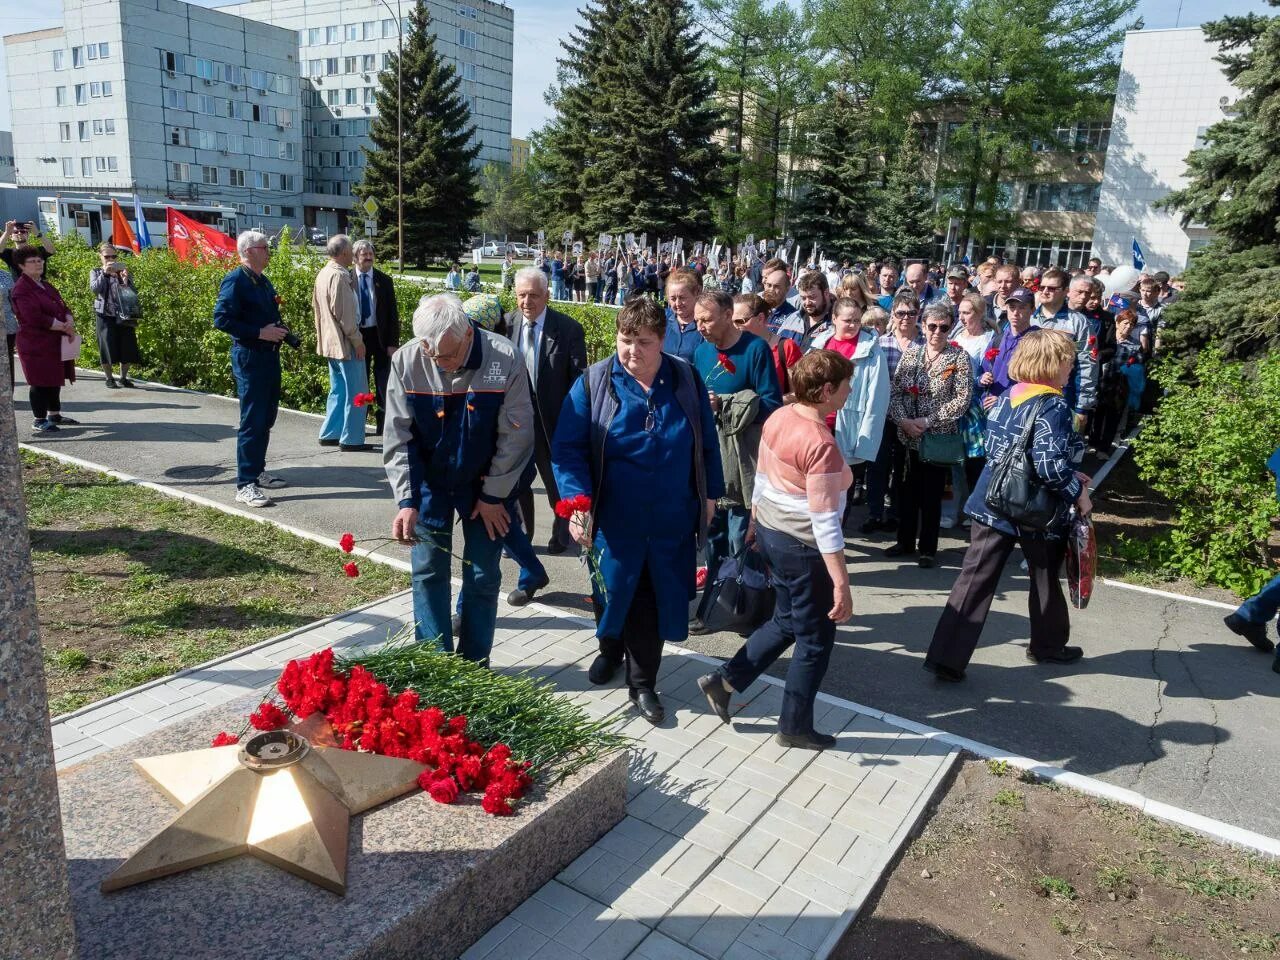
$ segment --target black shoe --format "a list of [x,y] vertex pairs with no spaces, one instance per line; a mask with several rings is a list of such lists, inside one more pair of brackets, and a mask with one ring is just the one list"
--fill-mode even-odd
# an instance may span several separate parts
[[860,532],[865,535],[876,532],[882,528],[882,522],[879,518],[870,517],[860,526]]
[[371,445],[366,443],[356,444],[343,444],[339,443],[339,448],[341,452],[368,452],[375,448]]
[[917,559],[917,563],[920,568],[931,568],[935,566],[935,558],[931,555],[920,555]]
[[128,378],[124,378],[122,377],[120,381],[121,387],[128,388],[134,388],[135,384]]
[[507,596],[507,604],[518,607],[526,605],[532,600],[538,591],[549,585],[549,579],[544,579],[541,583],[526,590],[527,589],[517,587]]
[[565,553],[568,548],[561,542],[557,539],[553,537],[547,546],[547,553],[550,555],[560,555]]
[[700,617],[696,616],[688,622],[688,631],[689,635],[704,635],[710,632],[710,629]]
[[1028,649],[1026,655],[1027,659],[1037,663],[1049,663],[1068,664],[1083,658],[1083,648],[1072,646],[1065,646],[1059,650],[1049,654],[1036,656]]
[[698,678],[698,684],[714,713],[726,724],[730,724],[730,705],[731,695],[724,687],[722,675],[718,672],[713,672]]
[[912,555],[916,554],[914,548],[908,548],[896,543],[884,549],[884,556],[891,558],[895,557]]
[[112,377],[106,377],[105,384],[106,388],[111,389],[120,389],[120,384]]
[[600,654],[595,659],[589,669],[588,676],[589,681],[595,685],[603,685],[609,683],[620,666],[621,662]]
[[804,735],[792,735],[778,732],[775,738],[777,743],[783,747],[816,750],[822,750],[832,747],[836,744],[836,737],[814,731]]
[[949,682],[957,683],[965,680],[965,672],[940,664],[930,661],[927,658],[923,663],[923,669],[933,674],[939,679]]
[[631,701],[643,718],[655,725],[662,723],[665,718],[665,710],[655,691],[647,688],[636,690],[631,690],[630,695]]
[[318,441],[320,446],[325,447],[334,447],[339,446],[339,440],[335,439],[328,439],[322,438]]
[[80,425],[80,422],[71,418],[63,416],[60,414],[50,414],[49,419],[51,422],[60,426],[73,426]]
[[1229,630],[1236,634],[1245,638],[1257,649],[1264,652],[1271,652],[1276,646],[1267,635],[1266,624],[1259,624],[1248,621],[1241,617],[1236,612],[1224,618],[1224,623]]
[[851,501],[855,506],[860,505],[865,501],[865,487],[859,484],[854,489],[851,496]]
[[883,521],[880,528],[887,532],[892,532],[897,530],[900,522],[898,518],[894,517],[889,517]]
[[51,419],[43,419],[34,421],[32,427],[33,433],[41,434],[45,433],[58,432],[59,428]]

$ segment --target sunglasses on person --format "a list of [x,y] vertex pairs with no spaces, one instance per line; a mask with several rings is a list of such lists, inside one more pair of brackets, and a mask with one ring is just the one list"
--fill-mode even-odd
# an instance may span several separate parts
[[918,311],[895,311],[894,316],[900,318],[914,318],[918,316]]
[[938,324],[928,323],[924,325],[926,331],[933,332],[947,332],[950,326],[946,324]]
[[103,255],[103,259],[108,262],[116,261],[118,258],[114,255]]
[[1051,293],[1060,291],[1064,289],[1063,287],[1054,285],[1055,286],[1042,285],[1039,287],[1039,291],[1043,293]]

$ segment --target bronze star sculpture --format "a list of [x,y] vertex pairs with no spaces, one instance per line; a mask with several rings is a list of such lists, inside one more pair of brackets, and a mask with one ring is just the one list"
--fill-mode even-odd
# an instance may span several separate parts
[[[171,802],[182,808],[175,819],[102,881],[101,890],[106,892],[247,853],[337,893],[344,894],[350,817],[414,789],[424,766],[413,761],[345,750],[336,745],[324,722],[307,722],[291,729],[259,733],[243,744],[135,759],[135,765]],[[313,735],[310,741],[299,731],[305,729]]]

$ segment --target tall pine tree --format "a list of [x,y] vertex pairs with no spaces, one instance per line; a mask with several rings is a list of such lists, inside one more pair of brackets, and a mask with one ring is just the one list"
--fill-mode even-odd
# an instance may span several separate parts
[[873,224],[873,209],[879,195],[873,161],[868,148],[865,125],[843,92],[837,92],[829,110],[829,123],[817,133],[811,165],[802,182],[801,193],[793,213],[791,232],[802,244],[811,242],[836,259],[873,257],[881,251]]
[[[455,257],[467,246],[471,222],[482,212],[473,163],[480,154],[468,105],[459,93],[460,79],[434,49],[430,17],[424,0],[417,0],[410,15],[410,28],[404,39],[401,100],[403,129],[404,253],[407,263],[422,264],[430,260]],[[353,191],[360,198],[372,197],[379,203],[377,246],[380,257],[393,258],[398,251],[397,206],[397,55],[392,53],[389,66],[381,72],[375,101],[379,113],[370,126],[371,149],[366,147],[367,164],[363,180]]]
[[885,169],[884,186],[878,191],[879,197],[872,218],[878,246],[876,251],[879,255],[899,261],[910,258],[934,258],[935,220],[934,205],[919,143],[920,135],[916,128],[909,126],[902,142],[889,159]]

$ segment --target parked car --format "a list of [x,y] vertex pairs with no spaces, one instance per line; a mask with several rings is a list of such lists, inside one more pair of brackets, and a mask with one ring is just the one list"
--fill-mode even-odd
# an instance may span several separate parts
[[523,243],[512,242],[507,245],[516,259],[531,259],[534,255],[534,250]]
[[481,249],[481,256],[494,258],[504,256],[506,245],[492,241],[483,245]]
[[328,238],[327,234],[322,228],[316,227],[311,227],[307,232],[307,243],[315,245],[322,245],[326,243]]

